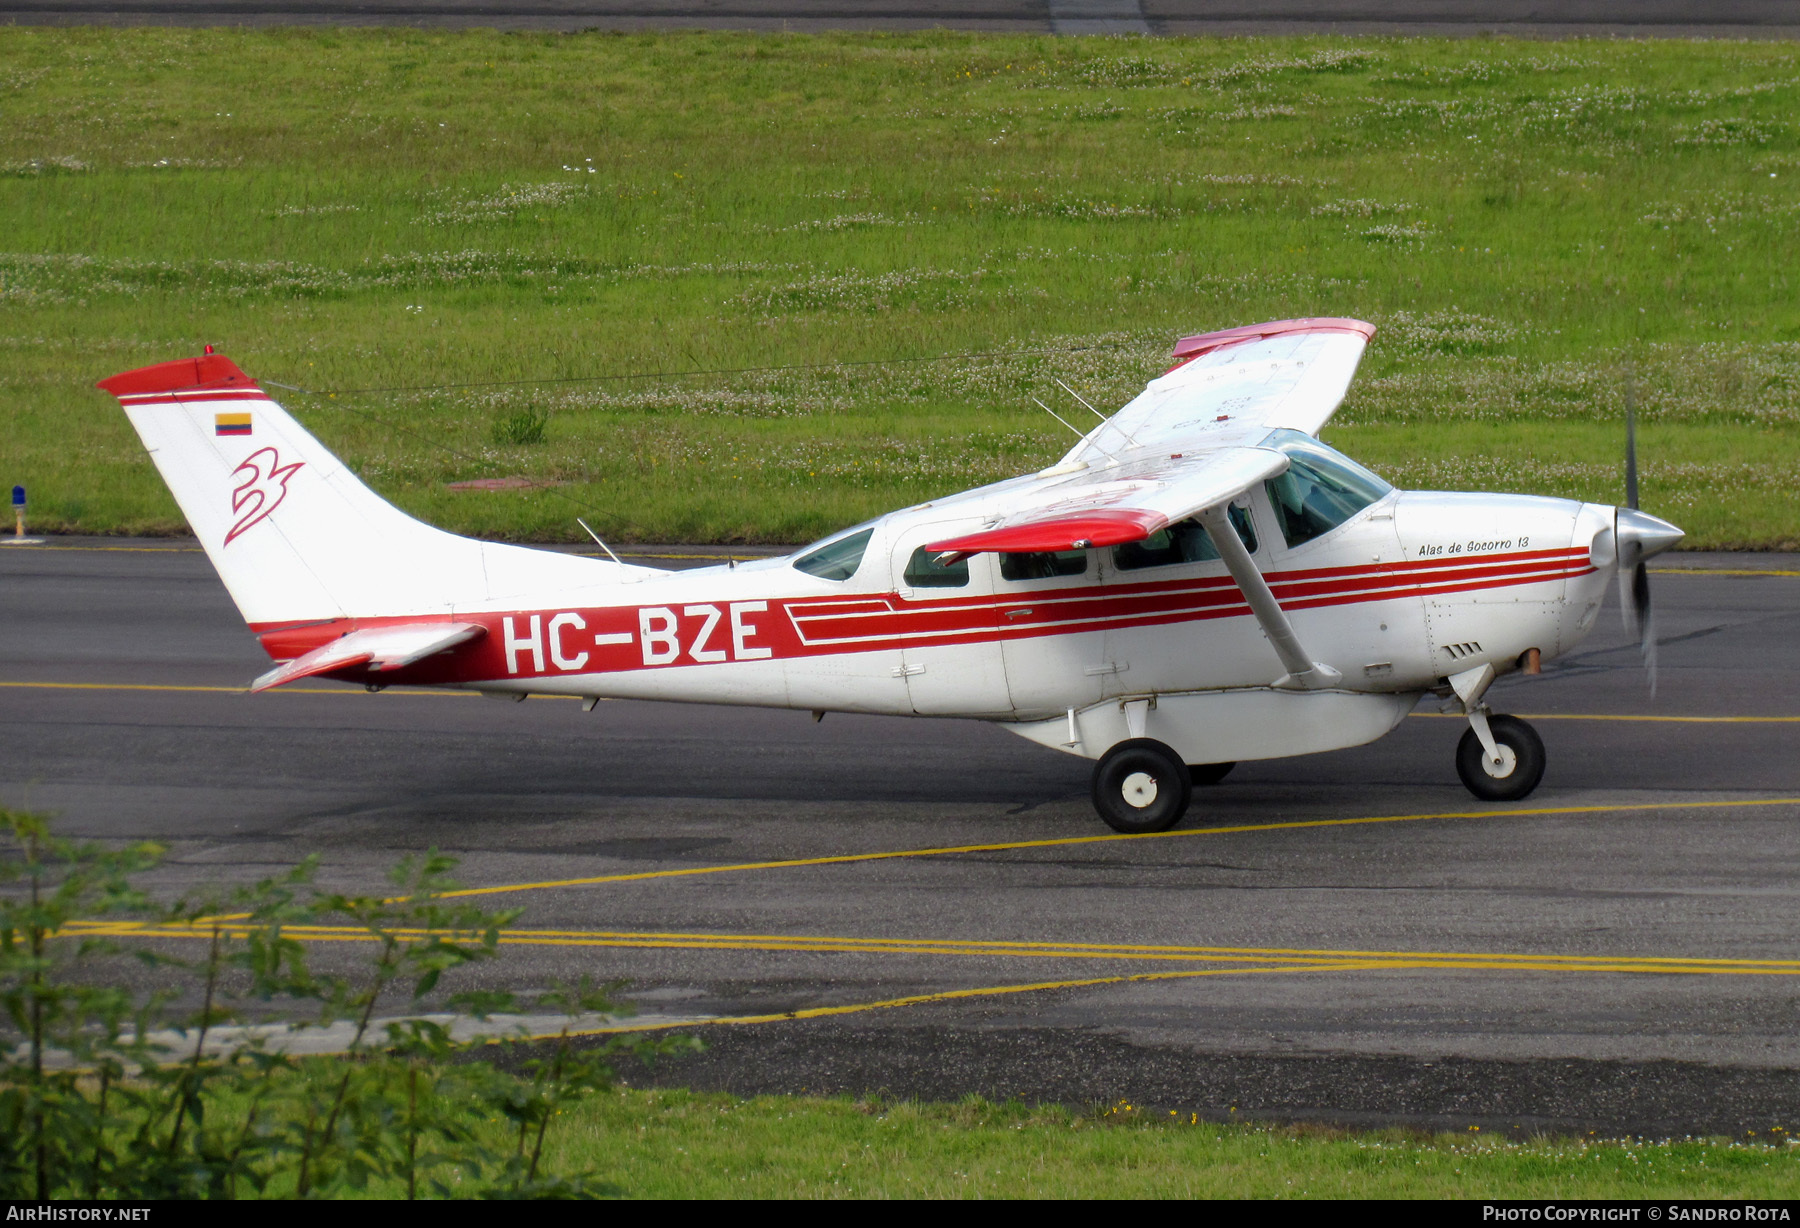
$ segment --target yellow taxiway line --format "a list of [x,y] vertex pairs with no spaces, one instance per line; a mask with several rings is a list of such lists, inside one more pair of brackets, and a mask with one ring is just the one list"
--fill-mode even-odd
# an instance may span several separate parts
[[[1722,800],[1524,808],[1513,810],[1462,811],[1336,819],[1306,820],[1186,829],[1150,833],[1094,835],[897,850],[671,869],[456,889],[441,893],[440,898],[460,898],[765,870],[787,869],[990,852],[1000,852],[1149,840],[1161,840],[1285,830],[1344,827],[1442,820],[1512,818],[1676,810],[1800,806],[1800,796]],[[245,914],[223,914],[207,920],[223,922],[243,921]]]
[[[14,681],[0,681],[0,688],[144,692],[180,692],[249,695],[248,686],[238,687],[195,685],[50,682]],[[363,688],[288,687],[270,693],[351,696],[368,696],[372,693]],[[394,688],[394,694],[414,696],[476,697],[479,692],[433,688]],[[574,698],[561,696],[539,696],[539,698]]]
[[[196,685],[52,682],[25,681],[0,681],[0,688],[143,692],[183,692],[249,695],[248,687]],[[365,697],[375,694],[360,686],[332,687],[293,687],[289,686],[265,693],[276,695],[323,695]],[[383,689],[383,693],[402,696],[452,697],[467,698],[479,697],[480,691],[432,687],[394,687]],[[578,696],[535,693],[530,698],[562,700],[582,698]]]
[[[202,548],[195,546],[131,546],[55,545],[36,543],[31,546],[31,552],[126,552],[149,553],[205,553]],[[713,560],[724,563],[728,558],[726,554],[643,552],[634,552],[627,550],[619,553],[617,557],[687,561]],[[779,557],[755,553],[744,553],[730,558],[750,559],[768,557]],[[589,551],[571,551],[579,557],[605,558],[602,554]],[[0,545],[10,544],[9,539],[0,536]]]
[[1300,967],[1205,969],[994,986],[935,992],[877,1001],[800,1009],[791,1012],[738,1016],[727,1016],[635,1026],[619,1024],[529,1035],[520,1039],[535,1040],[555,1039],[562,1035],[581,1036],[681,1029],[702,1026],[752,1025],[832,1017],[940,1002],[1131,983],[1218,976],[1233,976],[1269,972],[1323,971],[1357,971],[1356,964],[1320,964]]
[[[1342,949],[1232,947],[915,938],[866,938],[849,936],[513,929],[500,933],[500,945],[814,953],[1171,961],[1294,968],[1353,963],[1367,968],[1630,972],[1663,974],[1800,975],[1800,960],[1735,959],[1699,957]],[[90,921],[70,924],[68,933],[93,936],[192,939],[211,939],[212,927],[205,923],[158,923]],[[282,935],[306,942],[371,942],[379,939],[365,927],[344,925],[283,925]],[[407,941],[429,937],[431,930],[396,928],[382,931]],[[220,933],[242,939],[245,929],[225,923]]]
[[1762,569],[1694,568],[1649,568],[1650,574],[1671,575],[1753,577],[1791,577],[1800,576],[1800,570]]
[[[511,931],[501,936],[502,944],[515,944],[744,951],[1000,956],[1113,960],[1177,960],[1211,966],[943,990],[886,999],[752,1015],[724,1016],[635,1025],[627,1021],[527,1036],[519,1039],[551,1039],[561,1035],[598,1035],[712,1026],[752,1025],[834,1017],[942,1002],[1170,980],[1262,974],[1369,972],[1533,972],[1644,975],[1800,976],[1800,961],[1641,956],[1565,956],[1548,953],[1481,953],[1146,946],[995,941],[583,931]],[[211,928],[194,925],[139,925],[103,922],[71,926],[71,931],[116,937],[209,939]],[[302,942],[376,942],[372,933],[350,927],[295,926],[283,933]],[[424,931],[397,931],[399,938],[420,937]]]
[[[1800,715],[1748,716],[1710,716],[1688,715],[1515,713],[1520,719],[1540,721],[1630,722],[1718,724],[1800,723]],[[0,688],[63,690],[248,694],[247,687],[202,685],[102,683],[46,681],[0,681]],[[366,696],[372,693],[361,687],[290,687],[265,692],[271,695],[311,695]],[[477,691],[432,687],[397,687],[384,689],[382,693],[401,696],[446,696],[467,698],[479,695]],[[1459,713],[1413,712],[1413,717],[1462,721],[1467,719]],[[578,696],[532,693],[532,699],[570,699]]]
[[[1514,713],[1519,719],[1533,721],[1642,722],[1661,723],[1720,724],[1800,723],[1800,716],[1783,715],[1771,716],[1699,716],[1675,715]],[[1459,713],[1414,712],[1408,715],[1415,717],[1464,721],[1469,718]]]
[[154,553],[205,553],[202,549],[196,546],[94,546],[50,545],[41,543],[30,546],[30,552],[131,552]]
[[1496,819],[1606,813],[1634,813],[1671,810],[1742,808],[1800,805],[1800,797],[1768,798],[1504,809],[1308,820],[1184,829],[1152,833],[1094,835],[948,846],[659,870],[462,889],[443,893],[445,897],[466,897],[762,870],[796,868],[975,853],[1011,851],[1148,840],[1180,839],[1284,830],[1345,827],[1455,819]]
[[[1800,976],[1800,963],[1778,969],[1753,967],[1766,961],[1719,961],[1720,968],[1682,968],[1662,966],[1673,961],[1624,959],[1605,963],[1598,957],[1552,958],[1541,967],[1524,961],[1534,957],[1470,957],[1503,961],[1495,963],[1435,963],[1419,956],[1391,960],[1360,958],[1346,952],[1351,958],[1219,968],[1190,969],[948,990],[881,1000],[757,1015],[727,1016],[635,1026],[626,1022],[566,1031],[567,1035],[600,1035],[709,1026],[754,1025],[841,1016],[934,1003],[1019,994],[1204,977],[1253,975],[1258,974],[1451,969],[1614,972],[1711,972],[1721,974],[1743,972]],[[553,1039],[565,1033],[551,1032],[521,1038],[537,1040]]]

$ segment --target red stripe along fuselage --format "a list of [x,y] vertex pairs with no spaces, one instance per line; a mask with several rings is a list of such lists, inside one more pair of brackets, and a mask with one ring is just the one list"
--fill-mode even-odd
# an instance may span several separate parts
[[[1230,576],[1212,576],[1096,584],[943,598],[906,597],[894,592],[760,599],[672,600],[666,604],[551,607],[253,626],[273,659],[289,660],[357,628],[435,621],[477,622],[488,629],[486,637],[446,656],[431,658],[382,677],[388,683],[473,683],[753,661],[802,659],[863,652],[988,643],[1251,616],[1249,607]],[[1466,557],[1270,572],[1267,580],[1283,608],[1291,612],[1409,598],[1436,597],[1564,580],[1594,571],[1585,548],[1563,548]]]

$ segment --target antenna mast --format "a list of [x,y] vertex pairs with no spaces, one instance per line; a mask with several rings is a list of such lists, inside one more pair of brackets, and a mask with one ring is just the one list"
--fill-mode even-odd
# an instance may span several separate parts
[[582,518],[577,517],[577,522],[611,559],[620,566],[625,566],[618,557]]
[[1085,433],[1074,427],[1034,395],[1030,398],[1043,410],[1083,440],[1087,437]]

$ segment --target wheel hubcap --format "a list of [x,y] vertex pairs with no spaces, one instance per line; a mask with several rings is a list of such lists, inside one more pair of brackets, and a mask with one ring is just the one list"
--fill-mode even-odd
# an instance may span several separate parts
[[1126,776],[1122,784],[1122,795],[1126,803],[1137,809],[1147,808],[1155,802],[1159,791],[1155,778],[1146,772],[1133,772]]
[[1498,759],[1484,755],[1482,761],[1486,775],[1496,779],[1508,778],[1516,768],[1518,760],[1516,752],[1509,746],[1500,743],[1498,747]]

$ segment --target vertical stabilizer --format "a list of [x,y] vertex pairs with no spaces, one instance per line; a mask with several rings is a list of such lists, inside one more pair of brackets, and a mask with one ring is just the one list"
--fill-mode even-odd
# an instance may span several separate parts
[[210,354],[125,372],[98,383],[118,398],[247,622],[257,628],[316,620],[436,614],[524,600],[536,594],[605,585],[655,571],[540,550],[480,542],[441,531],[406,515],[374,493],[225,356]]

